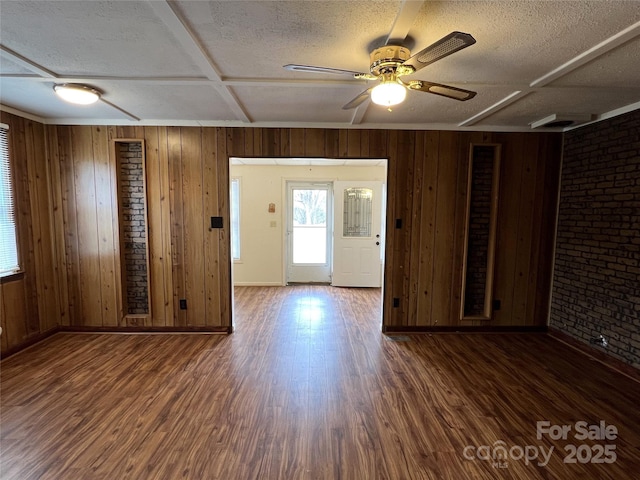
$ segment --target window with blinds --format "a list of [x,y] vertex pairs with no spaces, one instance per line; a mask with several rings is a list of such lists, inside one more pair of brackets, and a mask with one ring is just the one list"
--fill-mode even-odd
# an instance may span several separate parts
[[10,275],[19,271],[16,230],[13,185],[13,181],[10,168],[9,156],[8,133],[8,127],[4,125],[0,125],[0,277]]

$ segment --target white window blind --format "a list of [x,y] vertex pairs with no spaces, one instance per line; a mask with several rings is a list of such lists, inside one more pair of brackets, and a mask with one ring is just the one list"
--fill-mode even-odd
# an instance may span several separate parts
[[0,277],[12,274],[19,270],[16,231],[13,186],[13,182],[10,169],[8,139],[8,129],[3,124],[0,128]]

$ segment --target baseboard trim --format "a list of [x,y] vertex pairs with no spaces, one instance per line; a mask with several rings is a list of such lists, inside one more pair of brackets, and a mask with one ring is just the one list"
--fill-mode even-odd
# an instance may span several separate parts
[[230,334],[234,331],[232,327],[191,326],[189,327],[109,327],[87,326],[57,326],[42,333],[30,337],[25,341],[4,351],[0,351],[0,360],[3,360],[19,352],[21,352],[35,345],[57,333],[121,333],[140,334],[144,333],[157,334],[165,333],[202,334]]
[[168,326],[164,327],[157,326],[153,327],[140,326],[122,327],[78,326],[63,326],[59,327],[59,332],[80,333],[225,333],[223,334],[232,333],[232,327],[195,326],[175,327]]
[[631,365],[608,354],[590,345],[584,343],[578,340],[564,332],[554,327],[549,327],[548,335],[555,340],[560,342],[597,361],[605,366],[634,380],[640,383],[640,369],[636,368]]
[[247,287],[251,286],[260,287],[279,287],[286,286],[281,282],[234,282],[234,287]]
[[418,334],[421,333],[547,333],[547,326],[501,326],[481,325],[479,326],[383,326],[382,333],[414,333]]
[[44,340],[59,332],[60,328],[56,326],[44,332],[30,336],[27,340],[6,350],[0,352],[0,359],[4,360],[4,359],[9,357],[17,353],[27,349]]

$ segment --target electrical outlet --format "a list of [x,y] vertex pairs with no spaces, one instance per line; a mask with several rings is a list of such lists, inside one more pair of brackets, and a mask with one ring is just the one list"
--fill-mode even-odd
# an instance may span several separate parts
[[187,300],[185,299],[180,299],[179,302],[179,308],[182,310],[186,310],[187,308]]

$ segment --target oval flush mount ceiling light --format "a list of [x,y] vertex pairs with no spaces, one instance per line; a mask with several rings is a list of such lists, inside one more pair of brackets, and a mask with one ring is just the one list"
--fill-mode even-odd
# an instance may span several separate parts
[[87,105],[95,103],[101,97],[101,92],[94,88],[79,84],[57,84],[53,87],[56,94],[64,100],[71,103],[82,105]]

